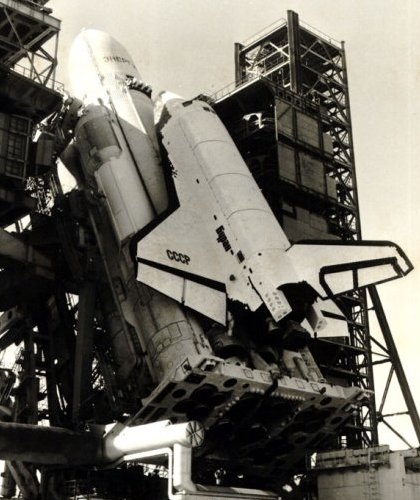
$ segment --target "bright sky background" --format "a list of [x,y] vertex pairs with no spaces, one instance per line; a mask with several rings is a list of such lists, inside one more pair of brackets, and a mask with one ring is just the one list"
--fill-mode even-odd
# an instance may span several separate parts
[[[420,303],[420,197],[418,193],[420,170],[415,149],[416,140],[420,135],[419,115],[420,75],[420,47],[417,28],[420,21],[420,3],[415,0],[179,0],[93,0],[83,1],[51,0],[48,5],[54,9],[54,15],[63,21],[60,40],[58,80],[67,83],[66,60],[72,40],[84,26],[105,30],[118,39],[131,53],[143,78],[157,91],[167,89],[189,98],[203,92],[212,93],[234,80],[233,42],[242,42],[274,22],[285,17],[288,9],[296,10],[302,20],[337,40],[345,40],[349,80],[359,196],[363,235],[365,239],[393,240],[403,248],[417,269],[404,279],[382,285],[379,290],[417,404],[420,409],[420,381],[417,366],[420,361],[419,317]],[[389,412],[400,410],[398,394],[391,393]],[[400,442],[383,432],[380,440],[401,449]],[[384,375],[375,380],[378,387],[384,384]],[[412,433],[408,433],[413,444],[418,445]],[[404,421],[399,420],[399,430],[404,430]]]

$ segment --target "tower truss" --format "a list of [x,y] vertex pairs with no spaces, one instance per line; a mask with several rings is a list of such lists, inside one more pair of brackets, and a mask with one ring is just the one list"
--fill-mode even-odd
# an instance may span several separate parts
[[[301,22],[295,12],[288,10],[288,17],[242,44],[235,43],[235,82],[215,94],[216,108],[232,135],[290,240],[322,239],[361,240],[361,230],[353,142],[348,79],[344,43],[337,42],[315,29]],[[399,381],[416,434],[420,439],[420,427],[417,411],[413,402],[389,328],[385,328],[386,320],[376,290],[371,289],[370,294],[382,331],[386,330],[383,341],[376,339],[369,327],[369,312],[366,291],[343,295],[337,301],[345,315],[349,334],[348,338],[320,338],[316,340],[318,355],[326,375],[347,385],[356,385],[375,392],[373,367],[388,360],[399,373]],[[347,446],[356,447],[373,446],[378,443],[378,421],[388,424],[382,412],[383,403],[377,410],[374,397],[361,409],[333,446]]]

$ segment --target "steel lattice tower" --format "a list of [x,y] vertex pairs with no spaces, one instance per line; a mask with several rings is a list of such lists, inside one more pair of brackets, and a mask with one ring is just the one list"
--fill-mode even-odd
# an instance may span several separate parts
[[[235,83],[213,96],[216,101],[216,108],[228,128],[290,240],[324,239],[361,240],[361,228],[352,133],[348,79],[344,43],[339,43],[311,27],[299,22],[298,15],[290,10],[287,19],[257,35],[243,44],[235,43]],[[348,339],[317,339],[314,348],[323,371],[332,380],[338,380],[346,385],[356,385],[374,391],[373,367],[378,363],[389,362],[393,373],[394,368],[418,437],[420,430],[420,423],[399,358],[376,291],[373,287],[369,292],[381,328],[384,341],[373,338],[369,328],[367,293],[363,291],[340,296],[338,302],[345,314],[349,333]],[[382,416],[383,402],[377,412],[374,397],[364,405],[333,446],[347,446],[356,447],[373,446],[378,443],[378,420],[389,426]],[[378,361],[373,358],[372,342],[382,357]]]

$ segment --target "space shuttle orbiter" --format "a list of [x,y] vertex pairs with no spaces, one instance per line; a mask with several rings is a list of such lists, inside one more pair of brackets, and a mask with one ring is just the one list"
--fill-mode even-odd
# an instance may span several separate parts
[[186,101],[168,92],[160,96],[155,105],[158,111],[157,127],[163,149],[171,166],[172,178],[179,206],[153,229],[140,231],[137,247],[138,275],[139,280],[221,323],[225,323],[227,299],[240,302],[253,312],[264,303],[276,323],[292,312],[293,294],[305,294],[313,297],[314,305],[308,313],[311,325],[317,331],[324,323],[315,299],[330,299],[340,293],[403,276],[413,268],[401,249],[391,242],[309,242],[291,245],[223,124],[208,104],[198,100]]

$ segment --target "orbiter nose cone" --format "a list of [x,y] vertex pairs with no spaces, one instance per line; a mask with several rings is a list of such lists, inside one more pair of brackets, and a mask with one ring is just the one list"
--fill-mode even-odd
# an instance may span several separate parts
[[163,105],[166,105],[169,101],[174,100],[178,100],[185,101],[185,98],[182,97],[170,91],[164,91],[160,92],[156,100],[157,101],[161,101]]
[[166,121],[165,117],[167,114],[165,110],[171,114],[171,110],[173,106],[180,106],[186,99],[172,92],[168,91],[161,91],[158,95],[153,101],[154,105],[154,120],[157,125],[161,127]]

